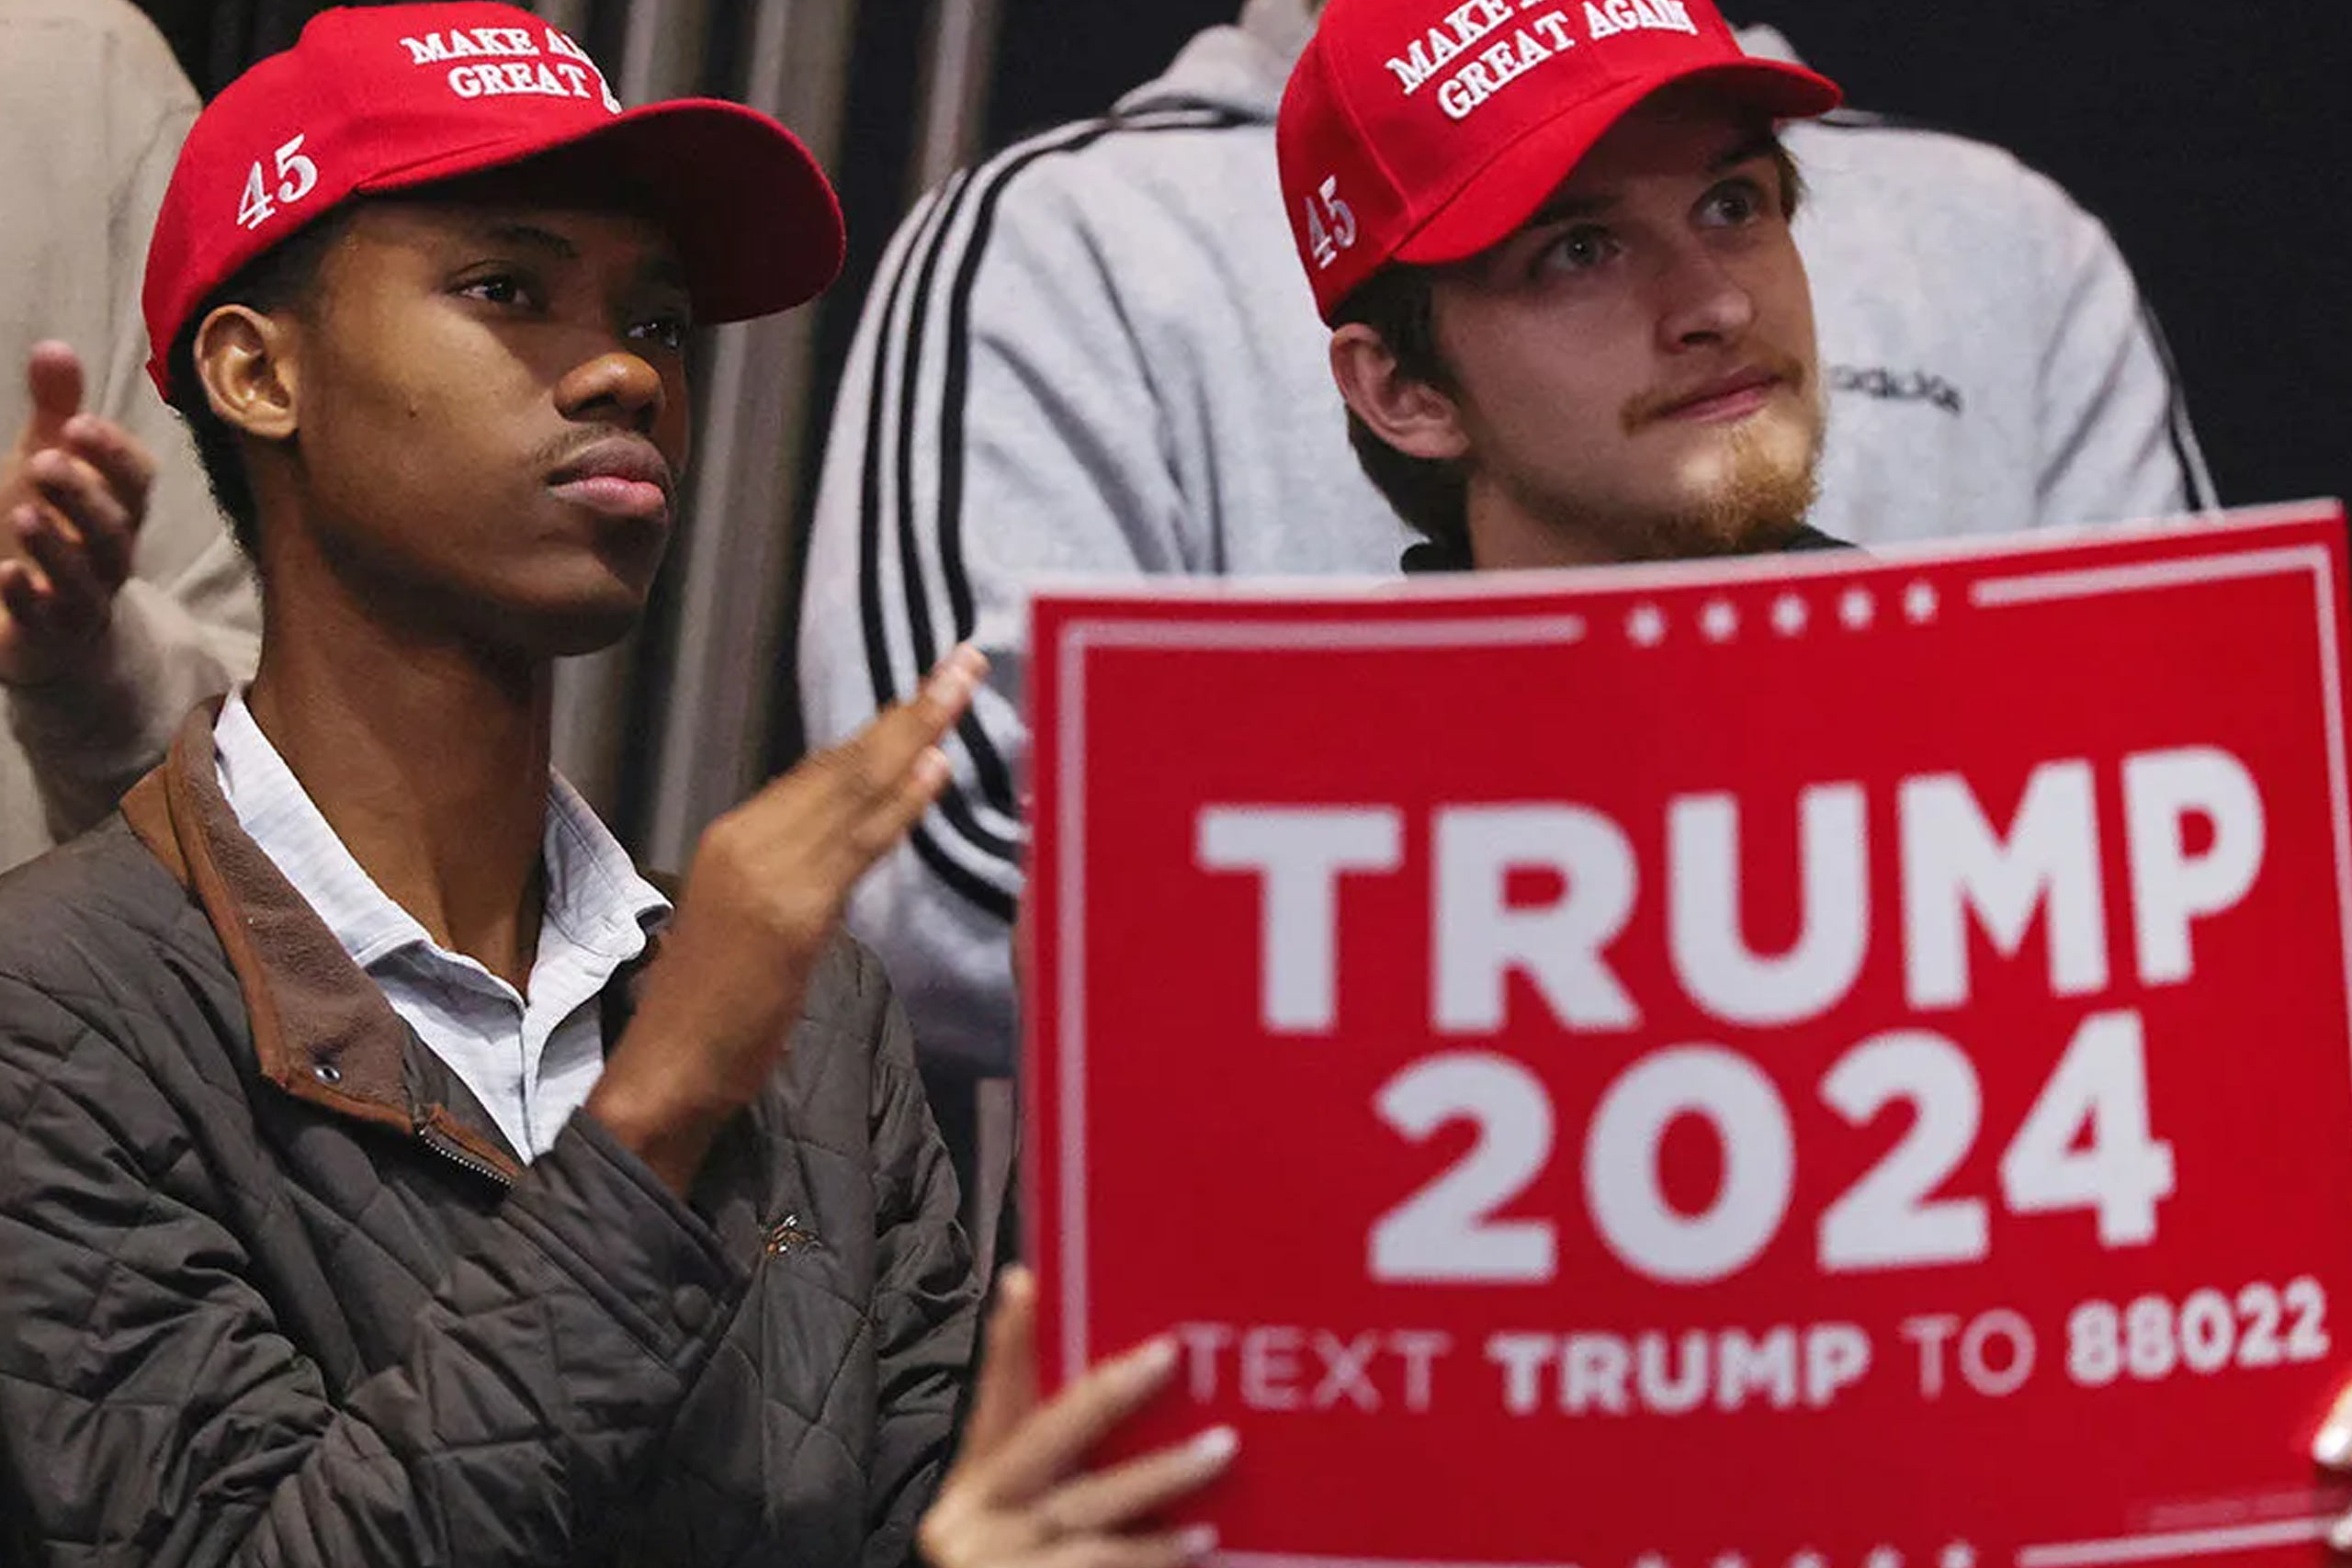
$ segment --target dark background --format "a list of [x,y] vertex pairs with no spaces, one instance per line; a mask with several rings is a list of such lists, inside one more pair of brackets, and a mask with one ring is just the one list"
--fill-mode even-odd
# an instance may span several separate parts
[[[1840,80],[1855,104],[1996,140],[2061,181],[2114,230],[2173,341],[2196,422],[2225,501],[2239,503],[2345,491],[2352,480],[2352,315],[2345,281],[2352,261],[2352,0],[1758,0],[1761,9],[1735,6],[1735,19],[1778,25],[1815,65]],[[991,145],[1058,120],[1098,113],[1125,88],[1155,73],[1194,29],[1233,17],[1239,0],[1008,0],[988,124]],[[903,204],[923,5],[920,0],[865,0],[853,73],[851,151],[838,173],[852,221],[854,265],[825,317],[829,365],[838,363],[865,278]],[[209,92],[252,57],[287,43],[313,6],[300,0],[149,0],[199,86]],[[619,0],[606,0],[597,22],[610,24]],[[592,46],[615,30],[599,24]]]

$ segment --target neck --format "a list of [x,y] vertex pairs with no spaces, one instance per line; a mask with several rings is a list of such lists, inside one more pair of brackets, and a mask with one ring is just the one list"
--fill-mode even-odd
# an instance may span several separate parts
[[543,895],[540,863],[548,791],[552,671],[548,661],[500,660],[479,649],[401,635],[331,596],[265,593],[265,651],[247,698],[254,716],[349,852],[378,886],[447,949],[467,954],[522,990],[536,953]]
[[1537,517],[1507,494],[1473,479],[1465,495],[1465,520],[1474,566],[1479,570],[1574,567],[1611,563],[1629,558],[1606,531],[1588,530],[1556,518]]

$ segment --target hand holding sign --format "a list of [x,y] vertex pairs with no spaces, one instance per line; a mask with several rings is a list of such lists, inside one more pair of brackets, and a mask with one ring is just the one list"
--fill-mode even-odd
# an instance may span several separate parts
[[[2352,1382],[2348,1382],[2338,1394],[2312,1443],[2312,1456],[2316,1463],[2337,1472],[2352,1473]],[[2352,1513],[2346,1513],[2336,1519],[2328,1531],[2327,1543],[2336,1554],[2352,1556]]]
[[976,1403],[959,1456],[920,1529],[922,1556],[935,1568],[1180,1568],[1215,1547],[1216,1532],[1209,1529],[1159,1529],[1149,1524],[1154,1514],[1196,1492],[1226,1469],[1237,1448],[1230,1427],[1213,1427],[1185,1444],[1091,1473],[1077,1472],[1103,1438],[1165,1389],[1177,1364],[1175,1342],[1159,1338],[1091,1370],[1046,1404],[1038,1400],[1035,1283],[1027,1270],[1015,1266],[1001,1275]]

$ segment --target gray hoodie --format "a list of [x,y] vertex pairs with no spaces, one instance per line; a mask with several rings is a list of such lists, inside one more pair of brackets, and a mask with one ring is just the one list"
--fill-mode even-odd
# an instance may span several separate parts
[[[1288,70],[1313,28],[1303,0],[1250,0],[1238,24],[1198,34],[1162,77],[1125,97],[1110,118],[1054,129],[956,176],[916,208],[888,247],[841,389],[808,553],[798,676],[811,743],[839,740],[914,687],[922,671],[961,637],[977,641],[995,661],[991,682],[952,750],[956,782],[911,840],[859,888],[850,923],[884,957],[927,1054],[1003,1070],[1013,1042],[1008,926],[1019,893],[1027,585],[1062,575],[1392,573],[1409,535],[1358,470],[1279,195],[1272,123]],[[1811,191],[1797,233],[1812,281],[1832,416],[1815,525],[1864,543],[2121,519],[2211,503],[2165,360],[2126,266],[2104,230],[2054,185],[1996,148],[1849,112],[1787,132]],[[1743,33],[1751,51],[1788,54],[1777,33]]]

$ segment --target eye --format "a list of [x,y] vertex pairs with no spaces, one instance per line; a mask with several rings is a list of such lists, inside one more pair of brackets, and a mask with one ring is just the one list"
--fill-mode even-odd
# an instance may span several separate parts
[[633,324],[628,330],[628,335],[634,340],[657,344],[670,353],[684,353],[692,328],[689,313],[683,310],[671,310],[655,313]]
[[542,303],[537,280],[519,271],[499,270],[480,275],[462,282],[455,291],[462,297],[478,299],[494,306],[536,309]]
[[1712,189],[1701,202],[1702,221],[1719,227],[1740,227],[1758,220],[1771,209],[1762,187],[1753,179],[1742,177],[1726,181]]
[[1542,248],[1535,260],[1539,272],[1584,273],[1599,267],[1617,254],[1622,247],[1611,231],[1599,224],[1579,224],[1565,230]]

